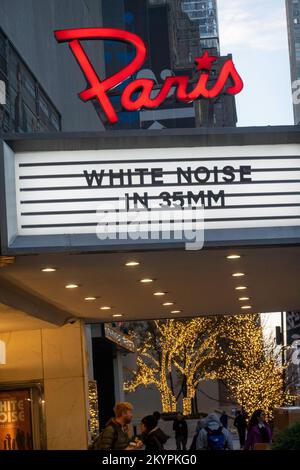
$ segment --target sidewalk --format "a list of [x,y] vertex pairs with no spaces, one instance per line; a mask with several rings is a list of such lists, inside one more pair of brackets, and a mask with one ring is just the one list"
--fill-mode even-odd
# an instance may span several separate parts
[[[172,422],[168,422],[161,420],[159,425],[164,431],[167,435],[171,436],[170,438],[164,446],[166,450],[176,450],[176,443],[174,435],[174,432],[172,428],[173,423]],[[197,424],[197,420],[188,420],[187,419],[189,436],[187,444],[187,449],[189,449],[192,442],[193,437],[195,429]],[[234,432],[236,431],[232,432],[233,444],[234,450],[238,450],[240,449],[240,445],[238,436],[236,432]]]
[[[176,442],[174,437],[171,437],[167,442],[164,447],[165,447],[165,450],[176,450]],[[240,450],[240,445],[239,441],[238,436],[234,434],[233,437],[233,444],[234,450]],[[191,437],[188,439],[187,448],[188,450],[190,446],[192,441],[192,437]]]

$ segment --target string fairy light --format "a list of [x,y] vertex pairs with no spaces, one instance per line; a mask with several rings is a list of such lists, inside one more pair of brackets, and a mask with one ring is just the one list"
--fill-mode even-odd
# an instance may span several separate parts
[[228,315],[212,317],[208,316],[195,318],[191,320],[177,320],[173,319],[153,322],[152,326],[140,343],[137,356],[136,369],[132,372],[132,376],[124,385],[125,392],[133,392],[140,386],[155,386],[160,394],[163,413],[176,412],[178,405],[178,395],[174,391],[173,374],[177,377],[183,393],[182,406],[184,415],[190,415],[192,411],[192,403],[199,385],[201,381],[217,379],[223,380],[231,397],[239,406],[243,407],[249,418],[256,409],[263,409],[268,419],[272,419],[274,407],[292,403],[295,398],[290,392],[284,389],[283,371],[287,366],[280,366],[278,358],[274,352],[274,346],[265,342],[259,314],[244,314],[232,316]]

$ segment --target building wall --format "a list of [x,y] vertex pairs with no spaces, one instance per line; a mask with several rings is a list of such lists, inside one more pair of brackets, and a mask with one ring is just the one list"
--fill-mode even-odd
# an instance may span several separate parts
[[0,99],[0,126],[0,132],[53,132],[61,130],[61,115],[42,87],[11,42],[0,28],[0,86],[2,86],[2,99]]
[[[84,103],[78,98],[77,94],[86,88],[86,81],[67,44],[57,44],[53,34],[54,30],[66,28],[102,26],[101,0],[53,0],[49,1],[33,0],[0,0],[0,26],[14,45],[62,115],[62,130],[67,131],[101,130],[103,127],[97,115],[91,102]],[[102,57],[102,46],[101,41],[92,41],[84,45],[96,69],[103,77],[104,67]]]
[[0,334],[0,339],[6,343],[7,364],[0,366],[0,386],[21,382],[28,381],[39,381],[44,385],[46,439],[48,450],[74,450],[87,449],[88,443],[88,402],[87,355],[85,343],[84,325],[80,322],[62,327],[27,331],[15,331]]
[[287,23],[288,27],[289,48],[290,58],[291,77],[293,90],[297,93],[298,103],[294,102],[294,118],[295,124],[300,124],[300,114],[299,91],[299,84],[296,80],[300,80],[300,0],[286,0]]
[[219,56],[219,38],[216,0],[168,0],[169,10],[169,28],[172,46],[171,50],[172,64],[172,69],[179,69],[194,68],[194,58],[202,54],[203,49],[212,48],[216,50]]

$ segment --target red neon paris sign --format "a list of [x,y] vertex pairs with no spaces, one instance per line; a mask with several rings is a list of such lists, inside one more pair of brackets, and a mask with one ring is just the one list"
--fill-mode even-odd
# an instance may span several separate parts
[[[109,97],[109,93],[117,86],[132,76],[142,65],[146,58],[147,52],[146,46],[140,37],[132,33],[123,30],[111,28],[81,28],[77,29],[68,29],[55,31],[55,36],[58,42],[68,42],[72,52],[77,60],[89,84],[87,89],[78,94],[83,101],[97,99],[111,124],[118,122],[118,117]],[[243,82],[230,58],[224,63],[214,84],[211,88],[207,87],[212,63],[216,61],[218,57],[210,56],[207,51],[200,57],[196,57],[195,61],[199,75],[198,81],[192,90],[188,91],[189,75],[167,77],[157,95],[151,99],[151,94],[155,84],[154,80],[146,78],[134,79],[123,89],[121,97],[121,104],[125,110],[134,111],[144,108],[151,109],[159,107],[165,100],[169,94],[171,89],[175,89],[177,101],[190,102],[201,98],[212,99],[223,93],[235,95],[243,89]],[[102,80],[98,76],[79,41],[88,39],[106,39],[127,42],[136,47],[136,54],[132,61],[118,72]],[[230,86],[227,85],[230,78]]]

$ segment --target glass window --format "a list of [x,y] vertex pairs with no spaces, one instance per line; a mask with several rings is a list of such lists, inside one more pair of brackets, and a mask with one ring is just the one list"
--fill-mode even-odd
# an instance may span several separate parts
[[33,78],[29,74],[25,72],[25,74],[23,71],[22,82],[25,89],[31,96],[31,97],[35,99],[36,95],[35,88],[35,82]]
[[60,117],[58,115],[52,114],[50,120],[54,128],[58,131],[60,130]]
[[41,95],[39,98],[39,102],[40,108],[47,118],[51,117],[50,116],[50,114],[47,102],[46,101]]

